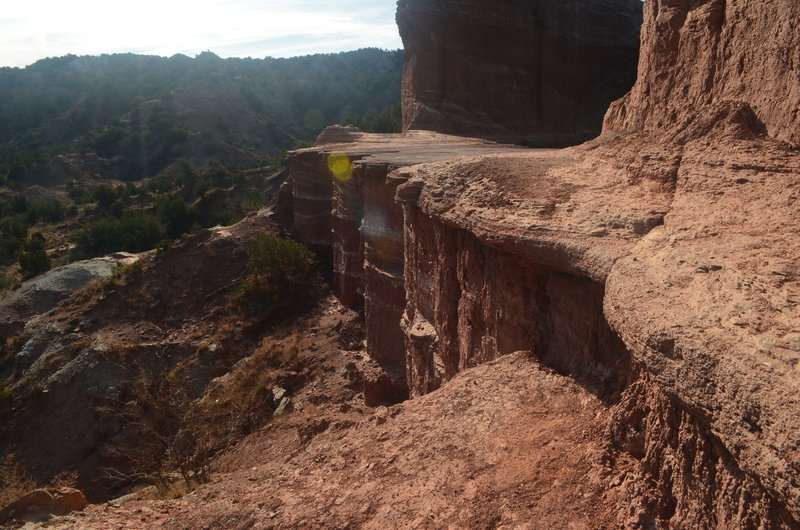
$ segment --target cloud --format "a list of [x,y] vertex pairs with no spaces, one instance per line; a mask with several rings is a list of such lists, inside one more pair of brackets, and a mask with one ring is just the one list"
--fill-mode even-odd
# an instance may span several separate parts
[[24,66],[46,56],[58,56],[70,53],[79,55],[124,52],[134,52],[168,56],[178,53],[193,55],[209,49],[221,56],[283,57],[301,54],[340,51],[372,46],[393,49],[402,47],[394,20],[394,3],[386,0],[294,0],[199,0],[189,1],[139,0],[135,3],[109,2],[105,0],[76,0],[69,2],[45,0],[15,3],[0,14],[0,65]]

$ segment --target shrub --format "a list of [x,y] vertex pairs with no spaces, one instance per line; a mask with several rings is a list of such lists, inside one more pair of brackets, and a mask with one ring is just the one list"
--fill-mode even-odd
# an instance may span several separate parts
[[13,400],[13,394],[11,390],[7,389],[7,384],[4,379],[0,379],[0,403],[5,403],[9,402]]
[[16,459],[14,454],[5,457],[0,464],[0,507],[4,507],[8,504],[29,493],[37,487],[37,483],[31,476],[28,470]]
[[24,279],[31,278],[49,270],[51,266],[50,260],[46,253],[45,246],[45,238],[41,233],[37,232],[29,237],[23,244],[19,256],[19,262]]
[[170,238],[177,238],[191,230],[192,226],[196,223],[198,216],[197,211],[192,207],[187,205],[185,200],[178,196],[166,195],[159,198],[157,202],[157,209],[160,219],[165,226],[167,236]]
[[113,186],[106,184],[102,184],[92,189],[92,194],[94,201],[96,201],[101,208],[109,208],[118,198],[117,190]]
[[28,226],[14,218],[5,218],[0,223],[0,265],[9,265],[17,260],[19,252],[27,235]]
[[15,276],[6,272],[0,272],[0,292],[4,291],[13,287],[17,282]]
[[42,198],[44,199],[28,199],[25,215],[27,223],[31,225],[35,224],[40,221],[48,222],[52,223],[64,220],[67,216],[67,210],[63,203],[56,199]]
[[314,285],[313,253],[301,244],[266,234],[260,234],[254,239],[247,267],[248,274],[242,283],[242,293],[239,301],[245,311],[252,314],[261,312],[291,297],[303,297],[309,295]]
[[131,210],[124,212],[120,218],[108,217],[99,220],[80,232],[75,238],[78,254],[88,256],[95,256],[118,251],[140,252],[154,248],[158,243],[164,239],[164,231],[163,227],[157,218],[144,212]]
[[126,277],[129,276],[134,276],[140,273],[144,270],[145,266],[144,260],[140,259],[128,265],[122,266],[120,270],[121,275]]

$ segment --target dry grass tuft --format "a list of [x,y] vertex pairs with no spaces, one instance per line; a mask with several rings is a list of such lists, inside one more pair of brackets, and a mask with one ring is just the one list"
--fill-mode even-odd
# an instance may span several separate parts
[[4,507],[37,488],[37,483],[31,476],[26,468],[16,459],[15,455],[12,454],[5,457],[0,466],[0,508]]

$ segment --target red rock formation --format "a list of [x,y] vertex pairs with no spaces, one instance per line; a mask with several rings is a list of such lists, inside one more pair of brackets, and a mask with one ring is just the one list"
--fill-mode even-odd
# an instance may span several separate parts
[[[361,137],[344,149],[361,157],[362,174],[388,172],[388,178],[364,179],[362,234],[373,225],[390,228],[386,255],[371,253],[376,243],[364,235],[367,351],[389,371],[405,368],[411,396],[433,391],[462,370],[516,350],[529,350],[544,364],[570,375],[609,401],[612,413],[607,424],[608,462],[622,472],[626,500],[618,521],[631,526],[795,528],[800,522],[800,467],[797,375],[800,358],[800,285],[797,207],[800,167],[795,145],[800,138],[799,34],[791,29],[800,9],[792,0],[706,2],[647,0],[639,78],[633,90],[609,109],[602,137],[569,150],[490,153],[484,145],[464,143],[461,149],[441,148],[437,156],[421,156],[404,137]],[[408,42],[405,86],[406,126],[481,133],[516,130],[531,117],[521,105],[513,116],[502,113],[506,99],[514,102],[515,92],[492,88],[505,97],[501,103],[475,91],[463,58],[452,57],[475,7],[408,1],[400,2],[398,18]],[[386,198],[397,184],[396,197],[402,205],[404,246],[400,246],[397,208]],[[556,137],[561,131],[554,115],[536,122]],[[498,8],[482,14],[489,28],[509,12]],[[457,140],[436,134],[424,140],[446,144]],[[397,352],[399,315],[405,354]],[[370,221],[371,209],[391,222]],[[475,30],[476,44],[492,33]],[[487,100],[499,105],[486,111]]]
[[686,0],[649,0],[644,5],[645,11],[638,79],[630,93],[612,105],[605,120],[605,131],[650,131],[667,129],[697,115],[703,106],[729,101],[743,102],[750,106],[771,137],[796,144],[800,143],[800,61],[798,55],[800,36],[797,26],[800,15],[800,4],[793,0],[710,0],[690,2]]
[[504,2],[435,0],[402,0],[398,3],[397,20],[405,50],[402,96],[404,130],[421,129],[447,133],[483,136],[523,136],[530,145],[542,146],[575,144],[595,136],[601,131],[602,117],[611,101],[623,95],[635,78],[641,7],[640,0],[603,0],[581,1],[545,0]]
[[293,219],[293,227],[300,237],[317,255],[324,262],[330,262],[332,254],[331,228],[332,224],[332,198],[333,188],[332,179],[325,169],[325,157],[321,152],[307,151],[293,156],[290,160],[289,165],[292,177],[293,195],[292,215]]
[[40,519],[50,514],[63,515],[75,511],[83,510],[87,505],[86,497],[80,490],[67,487],[38,489],[18,499],[0,510],[0,524],[12,518],[19,521]]
[[[404,285],[403,210],[394,198],[397,186],[406,180],[401,174],[391,179],[387,175],[394,169],[422,162],[431,162],[473,153],[512,152],[520,148],[477,140],[452,137],[420,131],[402,135],[367,135],[348,127],[330,127],[319,136],[317,147],[290,153],[289,162],[292,173],[293,215],[292,224],[302,240],[332,264],[334,289],[342,302],[350,308],[365,307],[367,351],[384,371],[367,380],[369,402],[394,401],[407,396],[405,336],[399,324],[406,306]],[[329,166],[330,156],[347,158],[348,169],[337,177]]]
[[632,135],[560,151],[474,158],[417,166],[403,171],[408,181],[398,191],[406,215],[406,314],[408,380],[412,394],[428,393],[465,367],[495,358],[511,348],[528,348],[547,365],[603,390],[618,388],[623,396],[609,425],[609,437],[619,451],[610,456],[617,466],[633,466],[627,479],[632,527],[668,523],[677,527],[734,526],[793,528],[800,518],[797,445],[797,332],[799,283],[795,264],[800,258],[794,237],[799,229],[793,215],[800,163],[794,150],[758,136],[747,105],[723,105],[709,108],[669,144],[652,135]]
[[430,218],[409,201],[405,209],[406,227],[406,289],[407,303],[402,325],[406,338],[406,357],[409,385],[412,396],[419,396],[436,389],[462,370],[519,350],[535,352],[545,364],[580,379],[599,393],[609,392],[628,377],[625,348],[602,317],[602,285],[589,279],[555,271],[535,261],[523,260],[511,253],[493,249],[467,231]]

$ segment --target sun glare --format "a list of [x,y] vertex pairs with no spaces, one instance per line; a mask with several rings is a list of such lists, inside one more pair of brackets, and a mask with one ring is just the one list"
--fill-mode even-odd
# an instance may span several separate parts
[[328,155],[327,165],[332,174],[335,179],[341,182],[347,182],[352,176],[353,172],[351,160],[345,153],[335,152]]

